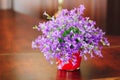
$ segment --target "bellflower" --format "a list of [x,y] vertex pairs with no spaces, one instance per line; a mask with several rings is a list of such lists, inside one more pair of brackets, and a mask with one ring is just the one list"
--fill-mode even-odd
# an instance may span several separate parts
[[38,48],[43,53],[47,60],[51,62],[54,59],[59,59],[64,62],[63,64],[67,63],[69,59],[72,59],[73,62],[71,63],[75,64],[76,62],[75,58],[77,58],[72,54],[79,52],[80,56],[83,56],[85,60],[87,59],[86,54],[88,54],[92,57],[94,57],[94,55],[98,55],[98,56],[102,57],[101,50],[102,46],[108,45],[106,46],[109,46],[110,45],[106,38],[104,36],[105,34],[100,28],[96,27],[96,25],[95,21],[89,19],[89,17],[84,17],[83,14],[85,8],[84,5],[80,5],[80,7],[79,8],[75,8],[69,11],[67,9],[63,9],[59,15],[56,18],[52,17],[50,17],[45,11],[44,15],[46,15],[50,20],[46,22],[42,23],[39,24],[36,29],[39,31],[42,31],[43,35],[42,35],[35,39],[36,40],[32,42],[32,47],[34,48]]

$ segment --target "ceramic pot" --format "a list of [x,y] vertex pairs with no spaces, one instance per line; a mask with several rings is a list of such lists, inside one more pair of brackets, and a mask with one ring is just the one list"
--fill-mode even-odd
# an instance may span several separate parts
[[[60,68],[60,70],[67,70],[67,71],[73,71],[78,69],[80,69],[81,59],[83,58],[79,56],[79,53],[76,53],[72,55],[76,56],[76,64],[74,65],[72,64],[72,60],[69,60],[67,64],[65,64]],[[57,66],[60,66],[62,64],[62,61],[61,60],[56,61],[58,62]],[[58,69],[59,69],[59,68]]]

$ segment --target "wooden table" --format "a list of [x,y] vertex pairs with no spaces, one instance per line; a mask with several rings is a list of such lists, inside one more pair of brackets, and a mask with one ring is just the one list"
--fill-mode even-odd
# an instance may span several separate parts
[[[80,70],[78,70],[71,72],[57,70],[56,65],[50,65],[45,59],[41,53],[39,53],[39,51],[32,50],[31,45],[32,40],[33,40],[39,35],[37,34],[41,34],[39,31],[39,33],[33,30],[32,27],[40,21],[42,20],[32,18],[28,16],[18,13],[17,13],[13,11],[9,10],[7,11],[0,11],[0,80],[86,80],[103,78],[114,77],[120,77],[120,40],[120,36],[107,36],[109,41],[110,41],[111,45],[110,47],[104,47],[102,51],[104,57],[102,58],[97,57],[90,59],[90,58],[87,60],[86,61],[82,60]],[[119,79],[116,80],[120,80],[120,78]],[[99,79],[102,80],[104,79]]]

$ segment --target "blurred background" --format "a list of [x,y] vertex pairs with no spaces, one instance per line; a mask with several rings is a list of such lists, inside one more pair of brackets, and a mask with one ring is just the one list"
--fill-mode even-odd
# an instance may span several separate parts
[[[120,8],[120,0],[0,0],[0,80],[74,80],[81,80],[82,76],[84,78],[89,78],[84,80],[89,80],[93,79],[98,80],[95,78],[116,77],[120,77],[120,63],[119,65],[120,59]],[[38,35],[42,34],[42,33],[35,30],[34,31],[32,27],[36,25],[40,22],[46,21],[46,17],[42,15],[45,11],[52,16],[56,14],[57,12],[63,8],[69,9],[69,10],[79,6],[81,4],[85,5],[86,10],[85,8],[84,16],[91,17],[89,18],[95,21],[96,21],[97,25],[98,26],[104,30],[107,34],[108,41],[110,42],[111,46],[107,48],[107,47],[103,48],[102,52],[104,57],[102,58],[97,57],[95,58],[84,61],[85,60],[82,61],[81,66],[79,71],[71,72],[63,72],[57,71],[57,70],[55,65],[51,65],[46,61],[44,57],[39,50],[34,50],[31,45],[33,40],[38,37]],[[120,78],[118,79],[114,78],[116,79],[113,80],[120,80]],[[107,80],[112,80],[114,79],[104,79]],[[105,80],[103,79],[97,79],[100,80]]]
[[120,19],[119,21],[120,17],[120,0],[23,0],[25,1],[21,0],[0,0],[0,10],[6,10],[10,9],[20,13],[22,13],[35,18],[40,18],[40,19],[44,18],[43,16],[43,12],[45,11],[51,15],[54,15],[58,10],[58,5],[59,5],[58,1],[62,1],[62,8],[66,8],[70,10],[71,9],[75,7],[77,7],[81,4],[84,4],[86,8],[85,11],[85,16],[89,16],[91,19],[96,20],[97,24],[97,25],[101,25],[99,27],[101,28],[110,35],[120,35]]

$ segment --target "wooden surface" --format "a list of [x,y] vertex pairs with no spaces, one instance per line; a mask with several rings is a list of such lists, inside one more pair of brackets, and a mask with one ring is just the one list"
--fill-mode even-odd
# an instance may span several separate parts
[[83,59],[82,61],[80,69],[72,72],[62,71],[56,69],[56,65],[50,65],[45,59],[42,54],[37,51],[33,50],[32,51],[31,44],[32,40],[34,40],[40,33],[41,35],[40,31],[39,33],[33,30],[32,27],[33,26],[42,20],[35,19],[22,14],[16,13],[13,11],[0,11],[0,80],[84,80],[97,79],[104,78],[115,77],[119,78],[116,80],[120,80],[120,36],[107,36],[109,41],[110,41],[111,45],[110,47],[104,47],[102,51],[104,57],[102,58],[96,57],[92,59],[89,58],[89,59],[85,61]]

